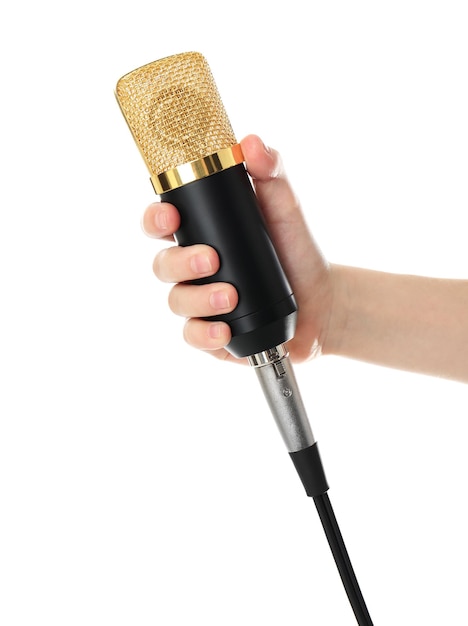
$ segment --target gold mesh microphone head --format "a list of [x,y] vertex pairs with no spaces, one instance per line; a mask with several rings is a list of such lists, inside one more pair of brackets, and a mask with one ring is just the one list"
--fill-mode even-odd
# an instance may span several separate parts
[[208,63],[200,53],[190,52],[172,56],[150,63],[127,74],[117,82],[116,95],[120,107],[149,170],[154,188],[159,194],[242,162],[243,157],[222,103]]

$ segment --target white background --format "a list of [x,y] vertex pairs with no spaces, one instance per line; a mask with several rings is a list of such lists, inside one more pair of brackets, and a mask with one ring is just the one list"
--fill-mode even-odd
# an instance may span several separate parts
[[[1,9],[0,360],[0,622],[3,626],[258,625],[355,624],[312,501],[306,497],[269,414],[253,373],[247,368],[223,365],[186,346],[181,335],[183,320],[171,316],[166,304],[168,289],[152,275],[152,259],[163,244],[143,236],[139,222],[144,209],[154,198],[147,172],[114,99],[114,85],[123,73],[169,54],[197,49],[207,57],[238,139],[253,131],[281,152],[312,229],[329,260],[387,271],[454,277],[467,277],[468,11],[463,1],[214,2],[82,2],[74,4],[46,1],[5,3]],[[373,620],[378,626],[467,624],[466,573],[468,389],[465,385],[329,357],[295,368],[330,482],[330,496]]]

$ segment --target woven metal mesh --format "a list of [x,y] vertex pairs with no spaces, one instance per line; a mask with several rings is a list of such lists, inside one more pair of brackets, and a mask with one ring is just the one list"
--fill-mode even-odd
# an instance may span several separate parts
[[237,143],[209,67],[204,57],[195,51],[168,57],[146,65],[122,77],[117,83],[116,96],[130,129],[152,175],[157,175],[185,164],[211,155],[222,149],[230,147]]

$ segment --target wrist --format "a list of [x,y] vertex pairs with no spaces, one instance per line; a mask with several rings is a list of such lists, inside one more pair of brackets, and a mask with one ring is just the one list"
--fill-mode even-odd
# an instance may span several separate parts
[[321,342],[321,351],[323,355],[340,355],[342,351],[342,347],[345,343],[347,329],[350,312],[350,295],[352,291],[350,287],[353,279],[352,274],[352,268],[335,264],[330,264],[329,269],[329,295],[328,319],[323,327],[323,334]]

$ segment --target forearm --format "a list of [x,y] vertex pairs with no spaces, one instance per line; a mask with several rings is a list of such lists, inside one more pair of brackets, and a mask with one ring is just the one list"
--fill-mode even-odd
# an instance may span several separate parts
[[468,382],[468,280],[441,279],[386,273],[336,265],[331,268],[334,287],[334,305],[328,334],[323,346],[323,352],[352,358],[390,367]]

